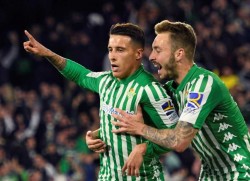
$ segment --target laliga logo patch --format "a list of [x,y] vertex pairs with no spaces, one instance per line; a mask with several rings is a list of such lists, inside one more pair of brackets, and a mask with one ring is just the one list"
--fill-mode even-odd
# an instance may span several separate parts
[[136,94],[134,88],[130,88],[129,92],[127,94],[128,98],[131,98]]
[[198,109],[200,106],[203,98],[203,94],[198,93],[194,92],[190,92],[189,95],[188,100],[187,107],[194,109]]
[[173,113],[174,111],[174,107],[173,103],[169,100],[170,101],[166,102],[161,106],[164,111],[166,114],[167,115],[169,115]]

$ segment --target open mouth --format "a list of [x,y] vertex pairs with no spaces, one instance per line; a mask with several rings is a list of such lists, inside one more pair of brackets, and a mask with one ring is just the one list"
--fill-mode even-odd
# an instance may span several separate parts
[[155,68],[157,68],[159,71],[162,67],[159,63],[155,62],[152,62]]
[[118,66],[115,64],[111,64],[111,67],[112,71],[117,71],[118,70]]

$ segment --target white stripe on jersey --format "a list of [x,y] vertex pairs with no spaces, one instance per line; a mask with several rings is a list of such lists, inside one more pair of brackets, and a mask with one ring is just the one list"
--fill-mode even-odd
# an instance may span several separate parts
[[[139,102],[142,96],[144,89],[144,87],[140,87],[139,91],[138,91],[136,100],[135,105],[139,105]],[[141,171],[142,170],[144,174],[146,174],[145,165],[146,164],[142,163],[141,167]],[[136,177],[136,181],[138,180],[139,181],[140,179],[140,177]],[[140,137],[140,142],[142,142],[142,137]],[[136,107],[135,113],[137,113],[137,109]]]
[[240,172],[234,172],[234,181],[238,181],[239,173]]
[[175,117],[175,120],[169,120],[169,118],[165,113],[163,109],[158,105],[160,104],[162,105],[170,100],[170,98],[169,97],[165,98],[163,97],[162,93],[159,88],[159,87],[154,84],[153,85],[154,88],[158,94],[160,98],[160,100],[158,101],[156,101],[152,91],[151,90],[147,85],[145,88],[145,90],[149,98],[151,103],[154,107],[158,113],[160,117],[166,126],[169,127],[176,123],[178,120],[178,116]]
[[[215,156],[217,161],[218,161],[220,165],[223,169],[224,173],[227,173],[228,171],[228,169],[223,161],[216,151],[212,148],[212,144],[211,146],[208,141],[207,141],[205,136],[203,135],[201,131],[200,130],[198,134],[201,136],[202,140],[205,144],[210,149],[209,151],[214,155],[213,157]],[[218,169],[218,171],[220,171],[217,165],[214,167]],[[210,135],[208,132],[207,134],[210,136]],[[206,128],[205,129],[206,131]]]
[[[100,85],[99,89],[100,95],[102,95],[104,102],[105,103],[106,103],[108,99],[108,95],[109,97],[111,90],[114,94],[115,87],[118,85],[115,85],[115,81],[114,80],[108,89],[107,89],[106,85],[111,81],[112,81],[111,77],[106,77],[108,78],[103,78],[100,82],[101,87]],[[103,96],[104,94],[105,96],[105,97]]]
[[[204,127],[205,129],[210,138],[215,146],[216,147],[220,147],[220,145],[216,139],[213,135],[211,131],[208,127],[206,123],[205,122]],[[227,154],[222,151],[221,152],[226,160],[227,160],[227,162],[231,167],[232,171],[236,171],[236,167],[234,163],[232,162],[228,156],[228,154]]]
[[[109,127],[109,123],[107,122],[102,123],[105,124],[105,132],[106,134],[105,135],[107,139],[106,142],[107,145],[115,144],[114,145],[118,142],[117,141],[111,140],[111,138],[109,134],[108,135],[110,128],[111,130],[112,129],[112,125],[111,128]],[[114,164],[114,160],[112,156],[114,154],[116,154],[116,153],[113,153],[113,150],[111,149],[109,149],[109,153],[110,165],[110,170],[112,177],[115,177]],[[117,85],[112,84],[112,86],[114,86],[112,91],[110,101],[113,102],[114,95],[113,97],[113,95],[115,91],[114,90],[116,89]],[[108,115],[109,116],[111,115],[105,114],[104,117],[105,121],[109,120],[108,119]],[[108,98],[108,94],[106,94],[105,100],[106,102]],[[118,160],[119,162],[119,159],[116,159],[116,161]],[[107,104],[109,104],[108,101]],[[104,156],[107,157],[107,155]],[[119,165],[118,163],[117,165]],[[115,152],[115,150],[114,151]]]
[[[216,167],[216,163],[215,163],[214,159],[210,160],[211,154],[209,149],[208,151],[207,148],[204,147],[204,146],[200,149],[202,149],[200,153],[203,153],[203,157],[202,158],[206,160],[207,164],[208,162],[210,166],[210,168]],[[204,145],[203,142],[202,144],[203,140],[197,136],[196,137],[197,144],[199,144],[199,146]],[[215,170],[211,170],[213,173],[214,176],[215,174],[215,172],[214,172]],[[210,157],[205,156],[208,155],[210,156]],[[199,132],[198,133],[199,135]]]
[[[196,124],[195,123],[199,115],[201,110],[202,110],[202,107],[206,102],[210,94],[213,82],[213,80],[211,76],[208,76],[208,80],[205,89],[207,91],[203,93],[203,99],[201,105],[198,109],[194,110],[191,112],[188,107],[184,107],[184,108],[180,117],[180,120],[183,121],[188,122],[192,124]],[[198,80],[195,85],[195,89],[193,91],[189,90],[189,91],[194,92],[200,92],[200,88],[204,78],[204,75],[200,75],[199,79]],[[186,95],[184,94],[186,93],[182,92],[182,96]]]
[[[159,96],[160,101],[162,99],[164,99],[164,97],[162,93],[162,91],[166,91],[164,90],[163,89],[154,83],[152,85],[156,91],[158,96]],[[161,88],[161,90],[159,89]],[[147,85],[147,87],[148,87],[148,86]]]
[[245,135],[244,136],[244,140],[246,144],[248,150],[250,153],[250,145],[249,141],[250,137],[250,133],[249,133]]
[[199,79],[197,81],[195,85],[195,90],[194,88],[193,92],[200,92],[200,88],[204,78],[204,75],[199,75]]
[[[119,107],[120,109],[123,104],[125,99],[125,96],[121,94],[123,94],[123,89],[126,87],[122,84],[121,84],[117,95],[116,97],[112,96],[115,100],[114,107]],[[117,161],[117,170],[120,171],[121,171],[122,168],[121,167],[119,155],[118,144],[118,138],[117,134],[113,134],[114,143],[112,144],[115,146],[113,146],[115,154],[115,158]],[[127,152],[127,144],[122,144],[122,146],[124,161],[126,161],[125,158],[127,158],[128,153]],[[118,173],[119,180],[122,180],[122,171],[121,174]],[[121,140],[122,140],[126,139],[124,135],[121,135]],[[112,129],[116,129],[114,125],[112,125]],[[121,96],[122,98],[122,99],[120,102],[119,99]],[[126,89],[127,92],[129,86],[129,84]]]
[[[126,106],[126,110],[135,110],[134,107],[135,106],[137,105],[132,105],[132,99],[129,99]],[[133,149],[136,145],[136,140],[135,136],[129,136],[131,140],[131,145]],[[129,155],[127,152],[127,146],[128,142],[127,144],[123,144],[123,155],[125,151],[126,153],[126,157],[130,156]],[[131,90],[129,89],[131,88],[134,81],[133,81],[129,83],[127,90]],[[137,84],[133,87],[136,91],[136,89],[138,86],[138,84]],[[127,180],[130,181],[132,180],[132,177],[128,177]],[[122,135],[122,138],[123,136],[126,141],[126,136],[124,135]],[[126,145],[126,148],[124,148],[124,145]],[[126,162],[126,158],[124,161]],[[124,103],[120,104],[123,105],[123,104]],[[125,95],[124,97],[126,97]]]
[[[139,91],[138,91],[135,103],[135,105],[139,105],[139,102],[141,99],[144,88],[145,87],[140,87]],[[137,112],[137,106],[135,112],[136,114]]]

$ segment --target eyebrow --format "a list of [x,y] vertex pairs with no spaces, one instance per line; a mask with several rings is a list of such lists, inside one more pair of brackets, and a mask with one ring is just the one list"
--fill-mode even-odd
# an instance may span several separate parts
[[126,49],[126,47],[120,46],[113,47],[111,46],[106,47],[109,48],[113,48],[118,49],[116,48]]
[[152,46],[153,49],[162,49],[158,46]]

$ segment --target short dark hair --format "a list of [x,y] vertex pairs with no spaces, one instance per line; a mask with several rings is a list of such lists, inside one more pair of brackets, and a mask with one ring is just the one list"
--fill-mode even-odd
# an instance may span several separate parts
[[144,48],[145,44],[145,38],[144,31],[137,25],[130,23],[119,23],[112,25],[110,29],[109,35],[120,35],[129,36],[132,40],[133,41],[137,43],[143,48]]

